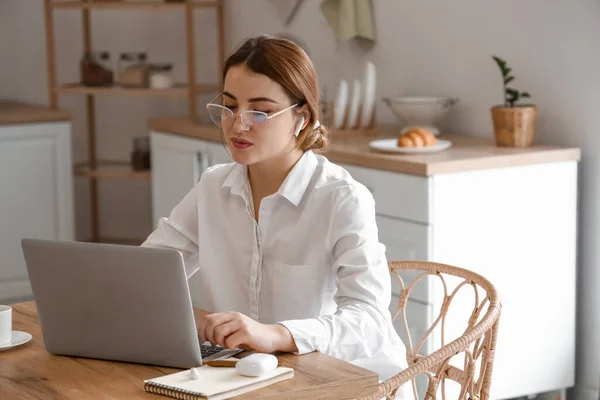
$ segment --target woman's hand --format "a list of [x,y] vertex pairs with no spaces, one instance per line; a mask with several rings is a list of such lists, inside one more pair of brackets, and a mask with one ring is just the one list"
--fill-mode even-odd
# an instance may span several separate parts
[[[199,332],[202,340],[208,340],[213,344],[217,344],[230,349],[238,348],[249,349],[263,353],[272,353],[277,351],[292,352],[297,351],[297,348],[290,332],[283,325],[277,324],[262,324],[238,312],[225,312],[206,315],[203,319],[204,324],[200,324]],[[204,325],[204,331],[202,331],[202,325]]]

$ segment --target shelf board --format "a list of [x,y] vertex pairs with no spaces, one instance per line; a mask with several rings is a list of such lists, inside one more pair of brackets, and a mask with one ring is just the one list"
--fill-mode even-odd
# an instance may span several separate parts
[[[175,84],[172,88],[166,89],[138,88],[124,88],[118,85],[101,87],[87,86],[77,83],[71,84],[59,84],[55,89],[57,93],[70,94],[83,94],[106,95],[134,95],[161,96],[182,97],[188,95],[188,86],[185,84]],[[220,86],[216,84],[197,84],[195,92],[198,94],[218,92]]]
[[97,241],[97,243],[114,244],[125,245],[138,246],[142,244],[146,239],[126,238],[116,238],[102,237]]
[[[52,5],[54,9],[62,9],[81,10],[85,9],[100,10],[170,10],[185,9],[187,3],[183,2],[179,3],[158,1],[99,1],[93,2],[71,1],[63,1],[61,2],[53,2]],[[216,1],[193,1],[191,5],[195,8],[200,8],[219,7],[220,3]]]
[[139,238],[119,238],[105,237],[101,237],[97,240],[90,239],[84,240],[81,242],[93,243],[116,244],[125,245],[138,246],[142,244],[146,239]]
[[74,169],[74,174],[77,176],[91,177],[99,179],[110,179],[133,180],[142,180],[149,181],[151,178],[151,171],[135,171],[128,162],[118,161],[97,161],[97,165],[95,169],[91,168],[88,162],[83,162],[75,164]]

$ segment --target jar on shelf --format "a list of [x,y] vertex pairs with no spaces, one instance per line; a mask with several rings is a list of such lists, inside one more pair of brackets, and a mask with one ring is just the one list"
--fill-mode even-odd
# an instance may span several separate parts
[[109,86],[113,84],[113,69],[111,61],[110,53],[105,51],[91,51],[84,53],[80,61],[80,65],[81,83],[86,86]]
[[133,149],[131,153],[131,161],[132,169],[138,171],[143,171],[150,170],[151,166],[150,153],[150,138],[147,136],[143,137],[138,137],[134,138],[133,143]]
[[156,64],[151,64],[149,72],[150,78],[150,87],[154,89],[167,89],[173,87],[172,71],[173,65],[169,63],[158,63]]
[[144,52],[126,52],[121,54],[118,64],[119,80],[119,84],[123,87],[145,88],[148,87],[148,71],[147,54]]

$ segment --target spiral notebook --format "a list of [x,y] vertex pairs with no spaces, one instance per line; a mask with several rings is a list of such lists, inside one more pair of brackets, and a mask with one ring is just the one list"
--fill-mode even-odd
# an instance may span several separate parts
[[217,400],[228,399],[284,380],[291,379],[294,375],[294,369],[285,367],[279,367],[258,377],[248,377],[240,375],[234,368],[204,366],[197,369],[201,376],[197,379],[192,379],[190,370],[183,371],[144,381],[144,391],[183,400]]

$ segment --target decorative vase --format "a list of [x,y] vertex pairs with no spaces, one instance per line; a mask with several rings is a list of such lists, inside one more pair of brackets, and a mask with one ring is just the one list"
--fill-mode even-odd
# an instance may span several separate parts
[[491,109],[496,145],[500,147],[528,147],[532,145],[535,136],[538,107],[535,105],[524,105],[511,107],[497,106],[492,107]]

